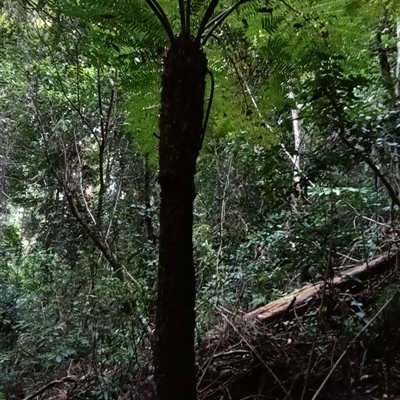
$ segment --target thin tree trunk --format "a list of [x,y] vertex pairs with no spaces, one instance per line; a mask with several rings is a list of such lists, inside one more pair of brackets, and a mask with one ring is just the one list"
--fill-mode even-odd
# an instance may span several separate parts
[[395,84],[394,86],[390,63],[388,58],[387,49],[382,46],[381,30],[377,33],[378,51],[378,59],[381,69],[384,84],[387,90],[390,95],[392,100],[395,98]]
[[[293,129],[294,146],[295,154],[293,155],[294,175],[293,174],[294,188],[299,193],[292,195],[294,208],[295,210],[296,204],[296,197],[302,197],[306,194],[307,188],[302,186],[301,172],[301,158],[300,154],[301,142],[301,124],[299,116],[299,109],[302,107],[296,103],[296,107],[291,110],[292,123]],[[291,90],[289,93],[289,98],[296,99],[294,94]]]
[[[395,75],[396,79],[395,84],[395,89],[396,101],[398,101],[400,94],[400,19],[398,19],[396,25],[397,50],[396,65],[396,71]],[[396,184],[399,189],[400,186],[400,169],[399,152],[398,147],[395,147],[393,151],[394,153],[394,175]],[[398,137],[399,136],[395,135],[394,139],[397,143]]]
[[[299,117],[298,108],[291,110],[292,118],[293,129],[294,143],[295,155],[293,156],[294,170],[294,182],[297,186],[300,181],[300,173],[299,175],[300,167],[300,153],[301,135],[301,131]],[[299,187],[298,190],[302,190]]]
[[146,208],[145,221],[147,239],[155,244],[156,244],[156,236],[154,230],[152,219],[149,212],[151,205],[151,189],[150,184],[151,176],[151,172],[149,164],[149,158],[148,154],[145,155],[144,172],[144,203]]
[[203,127],[205,80],[207,61],[199,43],[187,38],[179,37],[173,43],[164,58],[162,84],[160,120],[159,177],[161,191],[159,262],[155,330],[156,334],[155,353],[155,378],[158,400],[196,400],[194,339],[195,317],[195,278],[192,237],[193,203],[195,196],[194,176],[196,171],[196,161],[201,146]]
[[400,93],[400,19],[398,19],[396,26],[397,46],[397,53],[396,72],[396,77],[395,92],[397,97],[399,97]]

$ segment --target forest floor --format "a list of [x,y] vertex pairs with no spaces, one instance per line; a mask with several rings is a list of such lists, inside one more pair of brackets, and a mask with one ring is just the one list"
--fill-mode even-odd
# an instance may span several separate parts
[[[293,293],[280,300],[286,305],[280,308],[279,318],[258,318],[259,312],[247,314],[220,309],[217,326],[196,346],[196,361],[198,376],[198,400],[284,400],[348,399],[353,400],[400,399],[400,289],[400,271],[397,267],[397,257],[384,257],[385,268],[381,268],[379,273],[353,276],[349,279],[350,285],[334,285],[335,279],[313,286],[313,296],[306,298],[297,298]],[[82,365],[71,363],[67,377],[56,380],[53,385],[24,400],[60,400],[98,398],[93,396],[93,388],[101,386],[102,381],[112,381],[118,392],[114,398],[121,400],[155,400],[152,366],[142,366],[136,369],[132,365],[103,367],[103,372],[82,373]],[[261,308],[264,312],[276,308],[267,306]]]
[[221,312],[223,323],[219,334],[212,336],[201,351],[200,376],[199,386],[202,399],[242,400],[247,399],[281,399],[304,400],[329,399],[400,399],[400,272],[398,268],[397,255],[384,255],[371,262],[352,269],[326,282],[307,285],[299,290],[248,314],[243,319]]
[[[279,308],[279,318],[259,318],[260,310],[269,312],[276,307],[265,306],[253,313],[240,315],[220,309],[220,324],[197,346],[198,388],[199,400],[312,400],[321,399],[334,400],[344,399],[355,400],[400,399],[400,290],[400,273],[396,257],[386,255],[369,265],[376,269],[367,271],[364,264],[354,271],[362,271],[346,280],[351,284],[344,284],[343,279],[334,279],[321,285],[314,285],[313,294],[309,299],[289,295],[279,301],[286,306]],[[148,377],[136,382],[134,399],[147,400],[156,398]],[[306,290],[311,290],[309,284]]]

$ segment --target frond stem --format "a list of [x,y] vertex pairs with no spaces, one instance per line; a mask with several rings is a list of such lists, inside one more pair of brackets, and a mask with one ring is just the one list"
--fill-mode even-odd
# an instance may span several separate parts
[[187,36],[190,37],[191,31],[190,22],[191,12],[190,8],[191,6],[191,2],[192,1],[188,0],[186,2],[186,24]]
[[146,3],[151,9],[162,25],[169,38],[171,43],[175,42],[175,37],[170,23],[164,11],[160,5],[157,0],[145,0]]
[[184,0],[179,0],[179,11],[181,23],[181,33],[184,38],[187,34],[186,27],[186,16]]
[[303,14],[299,11],[297,10],[289,4],[284,0],[279,0],[279,1],[291,10],[296,14],[300,15],[302,16]]
[[207,127],[211,109],[212,104],[214,96],[215,86],[215,82],[214,77],[212,73],[209,69],[207,69],[207,73],[210,77],[211,85],[210,90],[210,94],[203,126],[202,134],[201,138],[199,152],[201,148],[202,147]]
[[212,0],[205,13],[199,27],[196,38],[196,41],[200,42],[203,34],[205,30],[207,24],[214,12],[219,2],[219,0]]
[[202,44],[205,45],[207,41],[216,29],[222,25],[226,18],[228,18],[232,13],[234,11],[241,5],[247,2],[252,1],[250,0],[240,0],[225,11],[221,13],[207,23],[204,29],[204,31],[208,29],[209,29],[207,33],[202,41]]

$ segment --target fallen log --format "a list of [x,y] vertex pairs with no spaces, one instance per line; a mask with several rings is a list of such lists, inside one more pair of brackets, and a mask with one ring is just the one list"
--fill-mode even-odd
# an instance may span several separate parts
[[[315,283],[310,283],[295,291],[264,306],[245,314],[244,319],[256,319],[266,324],[270,324],[282,320],[289,320],[297,316],[303,315],[311,305],[318,305],[321,299],[324,282],[320,281]],[[392,253],[379,256],[361,265],[348,269],[332,279],[331,284],[336,288],[345,291],[351,283],[365,281],[396,267],[397,254]]]

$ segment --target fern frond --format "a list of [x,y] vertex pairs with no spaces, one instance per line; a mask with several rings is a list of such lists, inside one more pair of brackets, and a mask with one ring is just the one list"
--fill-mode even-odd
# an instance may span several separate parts
[[284,16],[277,16],[271,13],[272,14],[267,14],[262,17],[261,22],[261,26],[264,31],[270,35],[272,35],[276,33],[279,29],[281,25],[281,24],[284,20]]

